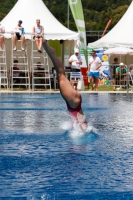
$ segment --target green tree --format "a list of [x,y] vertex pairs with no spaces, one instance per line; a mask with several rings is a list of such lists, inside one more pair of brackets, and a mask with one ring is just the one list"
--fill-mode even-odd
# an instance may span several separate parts
[[[86,27],[86,30],[103,30],[105,27],[109,19],[112,18],[112,22],[109,28],[109,29],[113,28],[115,24],[119,21],[128,8],[132,0],[104,0],[106,1],[100,0],[81,0],[82,2]],[[68,0],[63,0],[65,1],[59,0],[43,0],[43,1],[50,11],[60,23],[67,27],[67,16]],[[0,22],[8,13],[13,7],[17,1],[18,0],[0,0]],[[69,15],[70,20],[69,25],[70,23],[70,29],[76,31],[78,31],[77,30],[71,11],[70,12],[70,17]]]

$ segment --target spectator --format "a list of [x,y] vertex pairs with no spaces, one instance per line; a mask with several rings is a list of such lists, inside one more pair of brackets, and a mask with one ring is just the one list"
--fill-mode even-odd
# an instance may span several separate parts
[[94,50],[92,50],[92,55],[89,60],[88,71],[88,75],[90,79],[90,83],[91,89],[89,90],[93,90],[93,83],[95,80],[96,91],[98,91],[98,87],[99,75],[99,69],[102,65],[100,58],[96,56],[96,51]]
[[[16,70],[19,70],[18,64],[18,60],[14,60],[14,63],[12,68],[13,72],[13,77],[19,77],[20,76],[20,72]],[[13,78],[13,83],[20,83],[20,79],[18,78]],[[15,70],[15,71],[14,72],[14,70]]]
[[120,62],[119,67],[116,68],[116,81],[115,85],[125,85],[126,80],[127,70],[124,64],[125,63],[121,63]]
[[21,50],[24,51],[25,50],[24,47],[25,38],[24,33],[24,28],[21,26],[22,22],[20,19],[18,22],[18,24],[11,33],[14,34],[13,41],[14,45],[14,49],[12,50],[16,51],[17,50],[16,46],[17,40],[21,40]]
[[129,67],[129,73],[130,71],[129,76],[130,80],[129,78],[130,82],[129,80],[131,86],[132,85],[133,87],[133,64],[130,64]]
[[128,69],[130,69],[130,73],[133,78],[133,64],[130,64],[130,68]]
[[37,19],[36,22],[36,26],[34,26],[32,32],[34,36],[33,35],[33,39],[35,39],[36,45],[38,49],[38,52],[41,53],[42,53],[42,49],[41,51],[43,39],[44,33],[44,27],[40,25],[40,19]]
[[[68,62],[69,62],[70,65],[71,63],[71,71],[74,72],[80,72],[81,71],[80,68],[81,68],[80,65],[82,65],[82,59],[80,55],[79,54],[79,49],[75,49],[74,52],[74,54],[70,57]],[[75,87],[76,90],[77,88],[77,83],[74,83],[74,80],[72,83],[72,87],[76,86]]]
[[0,52],[2,50],[3,42],[4,42],[4,38],[3,34],[5,33],[5,28],[0,22]]
[[114,91],[116,88],[116,84],[115,86],[116,82],[116,68],[119,67],[118,58],[114,58],[114,62],[111,67],[113,69],[112,72],[112,79],[114,86]]

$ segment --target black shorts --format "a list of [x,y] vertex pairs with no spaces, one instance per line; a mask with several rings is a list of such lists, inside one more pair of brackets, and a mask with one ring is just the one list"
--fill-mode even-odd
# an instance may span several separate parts
[[124,79],[125,76],[123,75],[119,76],[116,76],[116,80],[120,81],[120,80]]
[[71,68],[71,72],[80,72],[80,69]]
[[20,34],[16,32],[17,39],[20,40],[21,36]]
[[115,79],[116,79],[116,75],[113,75],[112,78]]
[[38,38],[42,38],[42,36],[33,36],[33,39]]

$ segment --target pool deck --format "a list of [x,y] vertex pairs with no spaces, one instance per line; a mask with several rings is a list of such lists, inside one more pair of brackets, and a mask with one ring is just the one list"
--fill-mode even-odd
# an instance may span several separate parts
[[[48,90],[36,90],[38,91],[34,90],[0,90],[0,93],[60,93],[60,91],[58,90],[54,91],[56,90],[50,90],[52,91]],[[129,90],[128,92],[126,91],[91,91],[87,90],[85,91],[78,91],[81,93],[133,93],[133,90]]]

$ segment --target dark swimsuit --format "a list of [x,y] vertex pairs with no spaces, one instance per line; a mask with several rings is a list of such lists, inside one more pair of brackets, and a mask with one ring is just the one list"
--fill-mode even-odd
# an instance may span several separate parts
[[80,101],[79,105],[75,108],[73,108],[66,102],[69,113],[73,118],[75,118],[78,124],[85,124],[83,123],[87,124],[87,122],[85,121],[82,123],[79,122],[77,116],[77,114],[81,109],[82,98],[80,95]]
[[66,102],[68,110],[71,115],[71,116],[76,117],[77,117],[77,113],[81,110],[81,107],[82,99],[80,95],[80,101],[79,105],[75,108],[73,108]]

